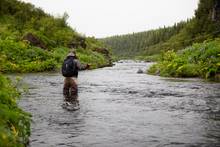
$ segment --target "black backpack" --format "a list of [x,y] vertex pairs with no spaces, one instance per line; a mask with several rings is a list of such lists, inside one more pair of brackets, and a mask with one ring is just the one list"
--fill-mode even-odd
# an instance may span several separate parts
[[77,62],[74,60],[75,59],[70,57],[65,59],[63,64],[62,67],[62,75],[65,77],[77,77],[78,75],[78,71]]

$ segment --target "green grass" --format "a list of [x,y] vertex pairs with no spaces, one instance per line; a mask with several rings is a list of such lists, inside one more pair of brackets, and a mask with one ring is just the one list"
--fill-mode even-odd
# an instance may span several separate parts
[[160,61],[156,64],[153,65],[148,71],[149,74],[157,74],[162,76],[183,77],[201,77],[206,79],[217,80],[220,73],[220,39],[217,39],[213,41],[207,41],[203,43],[197,43],[183,50],[178,52],[170,51],[167,52],[162,55]]

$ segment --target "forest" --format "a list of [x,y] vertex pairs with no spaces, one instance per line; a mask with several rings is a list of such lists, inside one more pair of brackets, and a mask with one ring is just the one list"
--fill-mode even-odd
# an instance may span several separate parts
[[157,50],[152,50],[146,49],[158,44],[163,43],[169,40],[174,35],[179,33],[182,28],[186,25],[186,22],[182,22],[178,23],[173,25],[175,26],[171,27],[166,27],[148,31],[124,35],[119,35],[101,39],[104,43],[112,48],[113,54],[120,58],[131,58],[137,56],[141,54],[146,50],[147,51],[146,55],[151,55],[160,52]]
[[[175,24],[171,27],[166,27],[148,31],[124,35],[114,36],[101,39],[107,46],[111,47],[114,55],[118,58],[133,58],[145,60],[150,61],[160,61],[150,69],[148,73],[164,76],[187,77],[202,77],[208,79],[214,79],[219,80],[220,67],[220,48],[219,44],[220,30],[220,2],[217,0],[200,0],[199,4],[194,17],[184,22],[180,22]],[[181,55],[184,54],[184,57]]]

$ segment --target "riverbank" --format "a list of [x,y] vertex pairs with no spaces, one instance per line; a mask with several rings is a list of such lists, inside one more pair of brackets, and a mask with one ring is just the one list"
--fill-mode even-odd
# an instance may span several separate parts
[[19,108],[17,104],[17,100],[19,99],[20,95],[18,91],[16,89],[12,84],[9,79],[0,74],[0,108],[1,106],[0,115],[0,146],[15,147],[19,146],[20,147],[24,146],[28,143],[28,139],[30,135],[30,131],[31,115],[28,113]]
[[171,51],[166,52],[163,54],[158,62],[149,68],[148,73],[151,74],[158,75],[166,77],[200,77],[205,79],[217,81],[219,82],[220,80],[220,38],[219,38],[212,41],[207,41],[203,43],[197,43],[183,50],[176,52],[171,50]]

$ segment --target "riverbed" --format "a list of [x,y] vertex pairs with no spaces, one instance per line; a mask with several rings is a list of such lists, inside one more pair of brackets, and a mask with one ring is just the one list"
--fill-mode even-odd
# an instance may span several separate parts
[[150,147],[161,147],[165,146],[172,147],[182,147],[201,146],[205,147],[220,146],[220,83],[207,82],[201,79],[194,78],[190,79],[176,78],[167,78],[143,74],[137,74],[138,69],[146,70],[152,63],[137,62],[131,61],[125,61],[120,63],[116,63],[114,67],[109,67],[93,70],[81,71],[78,78],[79,92],[80,110],[76,111],[68,111],[62,108],[63,98],[62,92],[63,82],[63,78],[60,73],[44,73],[24,74],[22,82],[28,85],[29,91],[24,93],[19,103],[20,106],[33,115],[32,130],[32,134],[30,138],[30,147],[47,147],[51,146],[66,147]]

